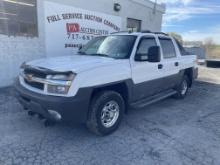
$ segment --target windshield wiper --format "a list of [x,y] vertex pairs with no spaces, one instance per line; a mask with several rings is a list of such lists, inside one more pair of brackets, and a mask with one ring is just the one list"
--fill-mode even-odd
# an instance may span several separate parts
[[92,54],[89,55],[93,56],[97,56],[104,57],[113,58],[109,56],[110,55],[99,53],[96,53]]
[[109,56],[106,54],[98,53],[90,54],[84,53],[86,52],[79,51],[78,54],[83,55],[92,56],[96,56],[103,57],[114,58],[110,56]]

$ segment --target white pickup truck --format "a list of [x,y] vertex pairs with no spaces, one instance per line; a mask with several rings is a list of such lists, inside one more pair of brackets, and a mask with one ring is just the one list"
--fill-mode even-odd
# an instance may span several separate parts
[[92,40],[82,48],[79,51],[76,55],[42,59],[22,64],[19,77],[15,84],[17,97],[20,102],[29,115],[37,114],[48,122],[61,121],[69,122],[74,121],[85,123],[91,132],[101,135],[106,135],[111,133],[117,129],[124,115],[128,110],[129,107],[142,107],[173,95],[178,98],[184,98],[198,74],[197,63],[197,57],[194,55],[189,55],[179,43],[173,38],[163,33],[143,32],[135,33],[121,32],[106,36],[98,37]]

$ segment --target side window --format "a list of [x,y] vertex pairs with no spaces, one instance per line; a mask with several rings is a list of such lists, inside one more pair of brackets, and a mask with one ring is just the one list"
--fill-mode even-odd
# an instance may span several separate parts
[[181,55],[188,55],[187,51],[185,49],[180,43],[177,39],[176,41],[177,45],[180,51]]
[[160,43],[162,48],[163,54],[165,59],[172,58],[176,57],[176,53],[174,45],[171,39],[167,38],[159,38]]
[[148,52],[149,48],[153,46],[157,46],[157,44],[155,38],[145,38],[141,39],[141,40],[138,47],[137,54],[136,52],[137,55],[140,54],[143,56],[144,55],[148,56]]

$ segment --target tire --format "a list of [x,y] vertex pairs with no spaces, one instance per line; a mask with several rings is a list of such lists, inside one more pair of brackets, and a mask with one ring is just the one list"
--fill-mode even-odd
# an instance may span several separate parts
[[177,93],[178,94],[174,95],[175,98],[180,99],[184,99],[186,96],[188,92],[189,88],[189,81],[190,83],[188,76],[184,75],[184,76],[180,84],[176,89]]
[[90,111],[86,125],[89,130],[97,135],[101,135],[102,136],[110,134],[114,132],[119,126],[123,117],[125,110],[125,105],[124,101],[122,97],[119,93],[112,91],[104,91],[95,95],[90,106]]

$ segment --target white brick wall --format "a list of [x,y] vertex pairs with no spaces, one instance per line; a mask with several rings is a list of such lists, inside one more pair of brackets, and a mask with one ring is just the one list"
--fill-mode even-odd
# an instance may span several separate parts
[[9,85],[13,83],[13,80],[18,73],[19,69],[19,66],[25,61],[27,61],[39,58],[44,57],[44,46],[43,42],[41,42],[39,38],[35,38],[15,37],[9,37],[4,35],[0,35],[0,87],[3,87]]

